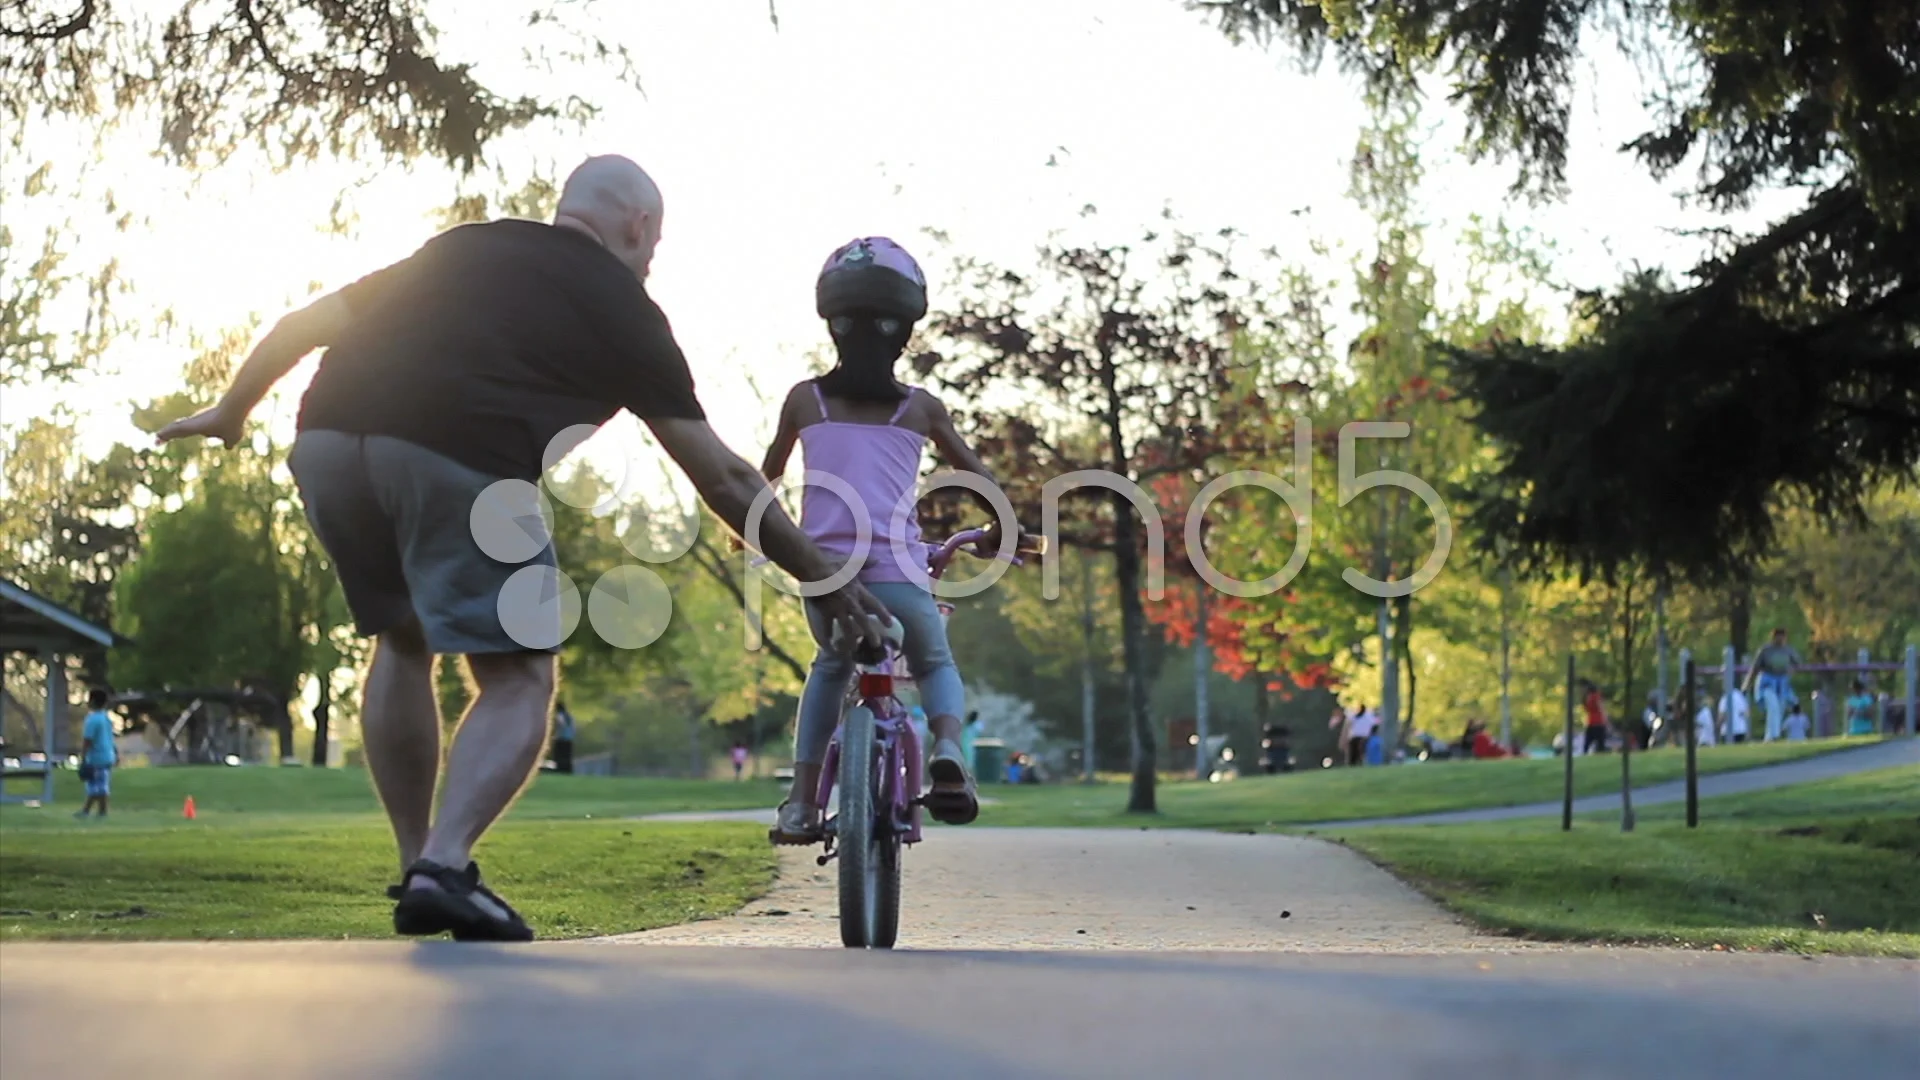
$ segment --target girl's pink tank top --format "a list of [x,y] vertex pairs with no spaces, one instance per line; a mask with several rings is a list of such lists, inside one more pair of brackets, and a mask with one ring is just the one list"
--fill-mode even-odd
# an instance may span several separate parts
[[[864,518],[872,532],[860,578],[864,581],[904,582],[924,580],[928,551],[921,537],[914,503],[926,436],[897,425],[919,390],[914,387],[885,425],[831,421],[817,383],[811,383],[823,419],[798,431],[804,468],[809,472],[824,473],[844,481],[854,498],[851,506],[844,493],[811,481],[803,488],[801,528],[822,550],[846,558],[858,548],[859,519]],[[918,574],[910,574],[906,567],[917,568]]]

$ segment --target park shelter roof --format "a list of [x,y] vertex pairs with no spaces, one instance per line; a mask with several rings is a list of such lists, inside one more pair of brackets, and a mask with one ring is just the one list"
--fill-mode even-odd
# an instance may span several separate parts
[[106,627],[98,626],[66,608],[7,579],[0,578],[0,652],[45,652],[63,654],[83,654],[134,644],[131,640]]

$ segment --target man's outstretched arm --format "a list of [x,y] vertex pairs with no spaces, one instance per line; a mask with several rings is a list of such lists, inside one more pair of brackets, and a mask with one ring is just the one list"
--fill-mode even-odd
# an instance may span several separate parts
[[[768,558],[803,582],[822,582],[839,570],[799,528],[773,498],[765,478],[718,437],[706,420],[656,419],[645,421],[670,457],[683,469],[704,502],[736,533],[745,537],[751,506],[765,494],[767,498],[754,540]],[[865,621],[870,616],[882,623],[891,618],[883,605],[854,580],[833,594],[813,598],[858,637],[877,643],[877,631]]]
[[283,317],[256,345],[218,404],[196,415],[166,425],[156,434],[161,443],[184,437],[212,437],[230,446],[238,441],[249,413],[275,384],[312,350],[332,344],[351,322],[352,312],[345,298],[337,291]]

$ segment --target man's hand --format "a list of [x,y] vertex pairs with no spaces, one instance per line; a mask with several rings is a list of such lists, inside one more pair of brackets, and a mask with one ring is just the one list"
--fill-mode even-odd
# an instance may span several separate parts
[[857,581],[852,581],[835,592],[812,598],[830,619],[841,626],[861,643],[878,647],[882,642],[880,629],[893,618],[884,605]]
[[245,416],[227,408],[223,404],[215,406],[193,416],[177,420],[162,427],[156,434],[157,441],[164,443],[191,437],[217,438],[226,446],[231,447],[239,441],[244,428]]

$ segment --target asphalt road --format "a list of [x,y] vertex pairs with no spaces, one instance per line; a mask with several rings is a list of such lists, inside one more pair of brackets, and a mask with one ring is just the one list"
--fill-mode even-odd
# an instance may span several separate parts
[[567,943],[515,947],[396,943],[258,943],[0,946],[0,1074],[11,1080],[258,1080],[665,1078],[1047,1077],[1528,1078],[1911,1079],[1920,1056],[1920,964],[1604,950],[1426,955],[984,952],[859,953],[834,950],[630,947]]

